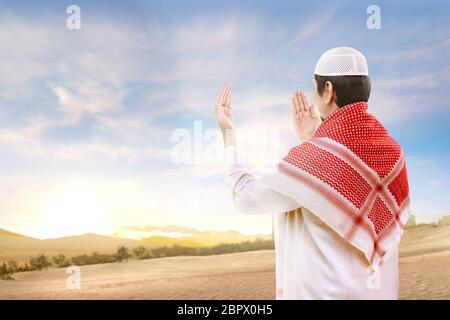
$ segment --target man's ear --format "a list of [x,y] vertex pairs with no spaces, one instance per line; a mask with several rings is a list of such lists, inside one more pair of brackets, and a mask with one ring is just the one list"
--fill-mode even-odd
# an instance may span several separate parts
[[334,92],[332,83],[330,81],[326,81],[325,84],[325,90],[324,95],[325,103],[328,104],[332,103],[334,98]]

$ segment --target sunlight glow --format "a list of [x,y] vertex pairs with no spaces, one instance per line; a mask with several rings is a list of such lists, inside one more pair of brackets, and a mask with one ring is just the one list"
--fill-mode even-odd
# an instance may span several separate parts
[[88,185],[74,184],[64,186],[48,197],[44,202],[39,223],[39,238],[52,238],[71,235],[76,235],[88,233],[95,233],[104,234],[106,230],[105,204],[104,199],[101,199],[95,191],[90,189]]

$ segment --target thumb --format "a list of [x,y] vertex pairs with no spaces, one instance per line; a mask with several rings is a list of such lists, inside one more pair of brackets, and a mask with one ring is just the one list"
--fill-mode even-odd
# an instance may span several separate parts
[[320,112],[319,112],[318,108],[314,105],[312,105],[310,111],[312,118],[321,118]]

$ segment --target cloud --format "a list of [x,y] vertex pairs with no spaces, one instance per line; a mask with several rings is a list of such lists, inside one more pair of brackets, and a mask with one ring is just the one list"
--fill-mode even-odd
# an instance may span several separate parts
[[448,102],[440,97],[450,79],[450,65],[446,67],[424,74],[394,78],[385,78],[373,80],[373,86],[369,102],[370,110],[382,120],[391,123],[395,122],[400,123],[404,123],[409,120],[431,114],[446,111],[448,107]]
[[68,113],[78,115],[84,112],[94,115],[109,112],[118,111],[122,109],[122,101],[126,95],[124,90],[120,88],[115,88],[101,83],[92,79],[88,79],[80,83],[77,83],[67,86],[55,84],[51,84],[50,87],[52,91],[58,98],[60,104],[65,108]]
[[374,89],[383,88],[396,89],[401,88],[403,89],[412,87],[421,88],[431,88],[440,86],[445,81],[450,80],[450,65],[431,72],[426,74],[416,75],[407,77],[403,77],[395,79],[385,79],[374,83]]
[[291,46],[296,46],[300,45],[303,49],[304,40],[316,35],[335,17],[338,11],[337,5],[332,7],[328,8],[328,10],[320,12],[320,14],[314,16],[308,19],[301,27],[299,32],[289,44]]
[[388,52],[384,51],[381,53],[376,54],[371,57],[374,60],[379,60],[390,61],[401,60],[403,61],[408,60],[425,59],[429,59],[430,55],[438,54],[442,55],[450,47],[450,38],[447,38],[438,42],[421,46],[417,46],[415,42],[412,47],[404,50],[395,50]]
[[10,13],[3,12],[0,16],[0,54],[0,68],[2,71],[0,75],[1,92],[3,96],[8,92],[12,95],[17,92],[11,92],[10,89],[14,87],[20,88],[20,85],[31,79],[42,78],[50,75],[50,71],[45,62],[52,50],[59,43],[58,34],[54,34],[54,43],[52,43],[49,31],[47,26],[40,27],[32,21],[25,19],[20,19],[16,16]]

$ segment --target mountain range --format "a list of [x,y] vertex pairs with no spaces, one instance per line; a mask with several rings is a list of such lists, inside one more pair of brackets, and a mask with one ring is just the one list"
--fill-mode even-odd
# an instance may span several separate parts
[[[50,256],[54,256],[61,253],[69,257],[82,254],[90,254],[95,251],[101,253],[112,253],[116,251],[119,246],[125,246],[129,248],[135,248],[141,246],[151,249],[156,247],[177,245],[193,247],[210,246],[222,243],[249,241],[255,240],[256,238],[267,239],[271,239],[272,235],[245,235],[233,230],[223,231],[199,231],[195,229],[178,226],[167,226],[163,227],[153,226],[147,226],[145,227],[130,227],[122,228],[130,232],[135,231],[144,236],[140,239],[133,239],[124,237],[119,234],[109,235],[103,235],[91,233],[63,237],[51,239],[38,239],[0,228],[0,262],[4,262],[11,259],[21,262],[26,262],[30,257],[39,253],[44,253]],[[176,231],[179,235],[175,237],[170,234]],[[159,236],[151,234],[156,231],[160,232]]]

